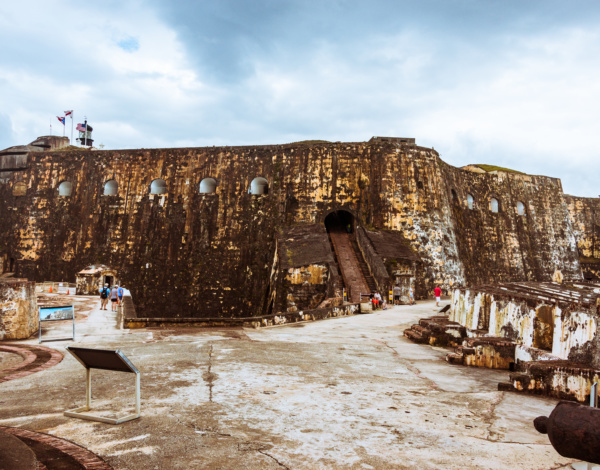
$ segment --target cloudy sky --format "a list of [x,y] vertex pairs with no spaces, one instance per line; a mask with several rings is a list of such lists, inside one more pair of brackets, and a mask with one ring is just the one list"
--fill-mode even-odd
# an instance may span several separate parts
[[596,0],[410,0],[105,0],[98,2],[32,0],[24,2],[4,1],[0,5],[0,149],[33,141],[37,136],[64,132],[56,116],[74,108],[76,124],[86,115],[94,129],[94,141],[107,149],[288,143],[301,140],[364,141],[375,135],[415,137],[419,145],[434,147],[449,164],[488,163],[561,178],[566,193],[597,198],[600,193],[598,157],[600,150],[600,3]]

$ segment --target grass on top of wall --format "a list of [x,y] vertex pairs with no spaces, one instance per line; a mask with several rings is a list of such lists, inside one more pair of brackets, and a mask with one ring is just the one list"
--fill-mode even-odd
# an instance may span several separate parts
[[521,174],[527,174],[516,170],[506,168],[498,166],[485,164],[477,164],[474,166],[476,166],[482,169],[487,172],[498,171]]

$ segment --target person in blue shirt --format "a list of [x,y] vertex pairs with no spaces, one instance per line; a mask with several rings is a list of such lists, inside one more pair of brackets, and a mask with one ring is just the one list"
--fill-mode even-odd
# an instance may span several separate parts
[[122,303],[124,290],[123,290],[122,286],[117,286],[118,288],[118,292],[119,306]]
[[107,310],[108,299],[110,295],[110,289],[108,283],[101,289],[100,290],[101,306],[100,310]]

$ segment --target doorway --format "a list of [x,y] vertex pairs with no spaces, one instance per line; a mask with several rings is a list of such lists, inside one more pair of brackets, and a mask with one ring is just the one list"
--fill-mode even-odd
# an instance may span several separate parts
[[113,282],[114,278],[113,276],[104,276],[104,284],[108,284],[110,288],[111,287],[113,286]]
[[327,215],[325,219],[325,226],[328,232],[334,232],[345,231],[351,234],[354,230],[354,219],[353,215],[349,212],[344,210],[337,210]]

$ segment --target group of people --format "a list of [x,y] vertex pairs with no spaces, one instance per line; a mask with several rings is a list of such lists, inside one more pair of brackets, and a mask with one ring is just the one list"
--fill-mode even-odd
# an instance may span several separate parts
[[[401,301],[402,289],[398,286],[393,286],[393,291],[394,305],[401,305]],[[434,294],[436,301],[436,307],[440,306],[442,291],[440,287],[436,286],[434,290]],[[415,300],[414,289],[412,284],[409,289],[409,305],[413,305],[416,304]]]
[[123,295],[124,291],[123,288],[117,285],[113,286],[112,290],[107,282],[102,289],[100,289],[101,306],[101,310],[107,310],[108,301],[111,300],[111,311],[117,311],[118,306],[122,303]]
[[379,292],[374,292],[369,295],[370,301],[371,301],[373,310],[379,310],[377,309],[385,310],[387,309],[387,305],[385,299],[381,296]]

